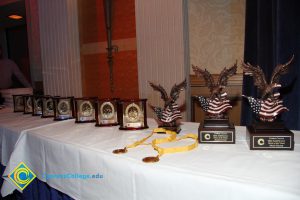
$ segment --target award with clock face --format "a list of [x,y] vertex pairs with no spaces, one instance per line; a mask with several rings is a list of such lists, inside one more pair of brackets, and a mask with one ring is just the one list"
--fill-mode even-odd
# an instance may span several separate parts
[[118,99],[99,99],[96,104],[96,126],[114,126],[119,124],[118,121]]
[[148,128],[147,122],[146,107],[146,103],[147,99],[132,99],[130,100],[120,100],[119,103],[119,117],[120,129],[123,130],[133,130],[144,129]]
[[206,69],[204,70],[196,66],[192,66],[193,70],[198,77],[203,77],[205,81],[205,84],[208,88],[210,92],[210,97],[198,96],[193,97],[198,100],[202,109],[205,113],[205,117],[204,122],[200,124],[198,132],[198,137],[199,143],[225,144],[231,144],[235,143],[235,128],[233,124],[234,123],[230,123],[227,115],[227,111],[232,108],[226,92],[222,90],[227,86],[228,78],[236,74],[237,68],[237,62],[233,66],[228,69],[225,67],[221,72],[216,83],[212,76]]
[[96,97],[90,97],[92,98],[85,97],[83,98],[75,98],[75,110],[76,118],[75,122],[78,123],[94,122],[96,121],[95,116],[95,103],[97,99]]
[[245,75],[253,76],[254,81],[254,85],[259,89],[261,96],[260,98],[256,98],[249,96],[243,96],[249,103],[253,113],[257,116],[257,120],[252,123],[253,124],[247,126],[247,141],[251,150],[294,150],[294,134],[289,130],[285,127],[282,121],[277,120],[277,117],[283,112],[289,111],[283,104],[283,102],[280,98],[280,94],[278,88],[281,88],[280,80],[281,76],[288,72],[288,69],[294,57],[293,55],[292,58],[286,63],[277,65],[274,69],[271,77],[270,82],[267,82],[265,75],[262,69],[258,66],[253,66],[249,63],[242,63],[243,70]]
[[34,116],[38,116],[42,115],[42,96],[34,95],[33,95],[32,99],[33,111],[32,115]]
[[22,94],[20,95],[13,95],[14,111],[15,112],[24,112],[24,101],[23,97],[24,95]]
[[24,104],[24,114],[31,114],[33,113],[33,109],[32,100],[33,96],[31,95],[25,95],[23,96]]
[[74,118],[74,97],[55,97],[53,98],[54,104],[54,120],[65,120]]
[[49,95],[46,95],[42,97],[42,115],[41,117],[43,118],[54,117],[54,104],[53,97]]

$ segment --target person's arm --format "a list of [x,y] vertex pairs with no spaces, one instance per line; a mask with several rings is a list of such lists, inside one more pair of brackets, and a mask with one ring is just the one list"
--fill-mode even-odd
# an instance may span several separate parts
[[11,61],[10,63],[13,73],[22,84],[26,87],[31,87],[31,85],[27,80],[16,64],[15,62]]

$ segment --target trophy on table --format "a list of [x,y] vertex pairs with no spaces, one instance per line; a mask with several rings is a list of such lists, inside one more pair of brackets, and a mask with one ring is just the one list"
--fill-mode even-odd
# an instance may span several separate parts
[[153,83],[149,82],[150,86],[156,91],[160,91],[161,97],[164,102],[164,108],[153,106],[150,103],[149,105],[155,113],[157,117],[158,121],[159,127],[179,133],[181,129],[180,128],[180,123],[179,119],[181,119],[182,118],[181,111],[183,109],[184,105],[178,106],[179,105],[175,102],[179,97],[180,91],[182,91],[185,87],[186,89],[186,80],[185,80],[177,85],[175,84],[172,88],[169,97],[168,95],[164,88],[160,85],[156,85]]
[[280,81],[280,77],[288,72],[288,68],[294,57],[293,55],[290,60],[286,63],[277,65],[273,71],[269,84],[266,80],[265,74],[262,69],[258,66],[253,66],[248,63],[243,63],[242,66],[245,75],[253,76],[254,81],[254,85],[260,90],[261,94],[261,98],[257,99],[243,95],[247,99],[249,103],[253,113],[257,115],[258,120],[254,121],[251,126],[247,126],[247,141],[250,147],[250,150],[294,150],[294,134],[284,126],[283,122],[276,120],[279,114],[289,110],[283,105],[283,101],[279,99],[280,93],[276,90],[281,87]]
[[235,144],[235,131],[234,124],[229,122],[227,111],[232,108],[229,101],[227,97],[227,93],[222,90],[227,86],[228,78],[236,74],[237,68],[237,62],[233,66],[228,69],[226,67],[222,70],[216,83],[211,73],[196,66],[192,66],[193,70],[198,78],[203,77],[205,81],[205,85],[209,88],[210,92],[210,97],[198,96],[194,96],[199,102],[202,109],[205,113],[205,117],[204,122],[199,125],[198,136],[199,143],[204,143]]

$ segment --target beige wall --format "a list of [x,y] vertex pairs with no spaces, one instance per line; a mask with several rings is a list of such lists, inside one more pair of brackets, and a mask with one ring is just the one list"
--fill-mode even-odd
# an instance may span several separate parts
[[[207,68],[212,74],[218,74],[225,67],[231,66],[237,59],[239,64],[243,57],[244,48],[245,6],[245,0],[188,0],[189,18],[190,61],[190,64],[196,65],[203,68]],[[190,69],[190,74],[194,74],[191,68]],[[241,72],[240,68],[237,72]]]

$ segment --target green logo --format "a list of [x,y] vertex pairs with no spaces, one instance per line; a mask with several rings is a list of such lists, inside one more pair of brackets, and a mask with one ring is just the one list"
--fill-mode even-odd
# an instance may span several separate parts
[[21,162],[20,163],[8,176],[10,180],[12,180],[13,183],[22,190],[26,188],[36,177],[36,175],[24,164],[26,163]]

